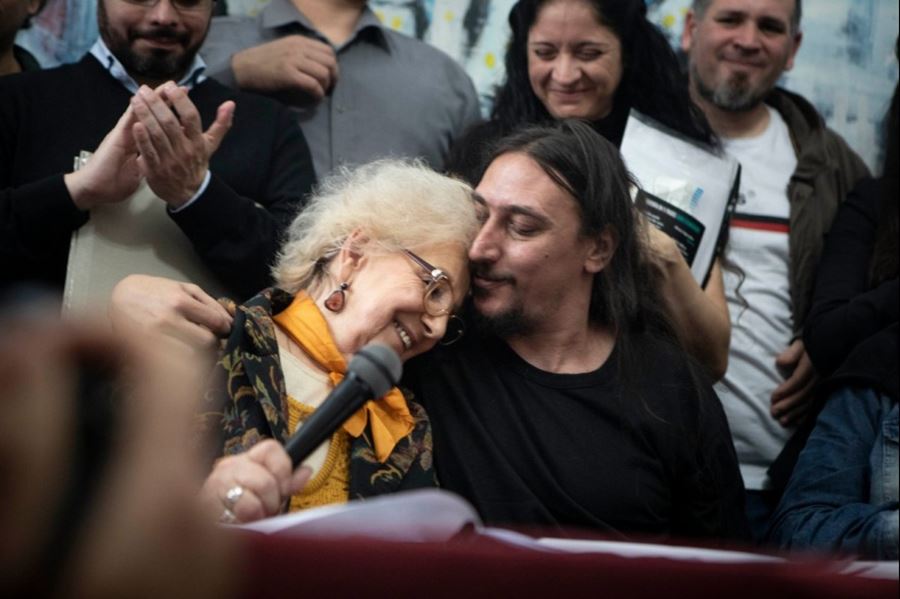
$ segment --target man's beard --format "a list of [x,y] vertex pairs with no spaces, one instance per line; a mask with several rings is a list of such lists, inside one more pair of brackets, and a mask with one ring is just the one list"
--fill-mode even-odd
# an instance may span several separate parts
[[[491,335],[503,339],[515,336],[527,335],[535,329],[535,322],[525,314],[524,307],[520,301],[500,313],[489,315],[484,314],[478,309],[476,304],[473,317],[475,328],[484,334]],[[477,299],[479,295],[477,288],[473,287],[473,296]]]
[[[194,58],[199,46],[187,47],[190,37],[188,33],[181,33],[170,27],[157,27],[141,31],[129,30],[125,39],[110,27],[103,3],[98,2],[98,27],[102,38],[111,52],[133,78],[159,81],[180,79],[186,72]],[[152,49],[147,55],[133,51],[133,42],[142,38],[172,41],[182,44],[182,52]]]
[[749,78],[743,75],[735,75],[715,87],[708,86],[701,77],[695,64],[691,63],[690,67],[691,73],[691,79],[694,83],[696,91],[702,98],[722,110],[729,112],[745,112],[754,108],[761,103],[770,90],[765,86],[760,85],[755,88],[751,85]]

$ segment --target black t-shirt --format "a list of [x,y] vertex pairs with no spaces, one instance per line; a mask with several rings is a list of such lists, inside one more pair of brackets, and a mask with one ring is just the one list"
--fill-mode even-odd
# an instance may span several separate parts
[[630,392],[623,392],[622,378],[623,352],[618,345],[606,363],[593,373],[562,375],[542,371],[528,364],[500,340],[469,335],[460,343],[431,352],[407,364],[405,382],[431,415],[437,471],[440,485],[469,499],[487,524],[577,527],[621,535],[744,538],[743,488],[725,416],[709,382],[692,376],[687,361],[675,347],[642,334],[631,340],[636,384]]

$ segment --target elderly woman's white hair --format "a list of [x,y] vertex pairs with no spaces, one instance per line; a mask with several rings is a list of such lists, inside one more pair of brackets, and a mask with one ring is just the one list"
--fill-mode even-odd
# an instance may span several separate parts
[[474,205],[471,187],[460,181],[437,173],[418,161],[381,160],[352,169],[343,168],[322,182],[314,195],[290,225],[287,236],[272,271],[277,286],[292,293],[311,287],[322,273],[321,265],[337,254],[345,240],[358,229],[373,244],[386,252],[440,245],[457,244],[464,250],[473,242],[479,228]]

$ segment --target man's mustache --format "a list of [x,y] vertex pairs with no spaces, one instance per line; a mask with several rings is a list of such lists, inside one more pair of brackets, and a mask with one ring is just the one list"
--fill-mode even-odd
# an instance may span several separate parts
[[510,274],[492,270],[490,265],[481,263],[473,263],[470,265],[472,276],[494,282],[505,283],[514,283],[515,281],[514,277]]
[[157,27],[133,32],[131,36],[132,41],[139,39],[148,39],[161,41],[174,42],[185,44],[189,41],[189,35],[185,32],[180,32],[170,27]]

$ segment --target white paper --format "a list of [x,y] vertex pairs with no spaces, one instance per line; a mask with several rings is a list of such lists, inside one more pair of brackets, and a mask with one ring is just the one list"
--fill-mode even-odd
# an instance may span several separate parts
[[333,538],[368,537],[394,541],[417,542],[446,542],[467,526],[481,528],[481,520],[469,503],[453,493],[436,489],[424,489],[387,495],[370,499],[320,507],[290,513],[239,526],[241,528],[270,534],[275,533],[303,536],[313,536]]
[[739,167],[735,159],[723,153],[719,153],[670,131],[633,109],[627,123],[621,147],[621,153],[626,166],[644,190],[694,217],[705,227],[691,269],[696,280],[702,284],[706,280],[715,255],[716,246],[724,217],[729,204]]

